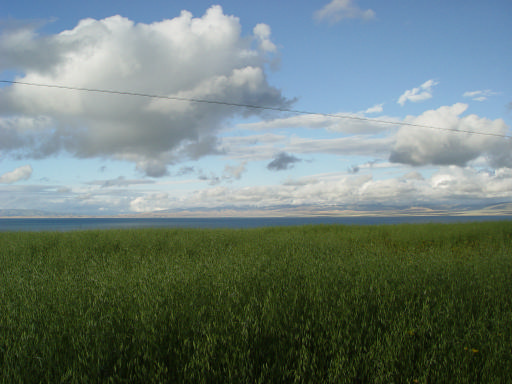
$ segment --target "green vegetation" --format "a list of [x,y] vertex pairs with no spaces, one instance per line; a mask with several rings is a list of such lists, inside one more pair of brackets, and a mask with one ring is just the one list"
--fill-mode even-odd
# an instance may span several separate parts
[[486,223],[379,226],[319,226],[283,227],[242,230],[125,230],[25,233],[0,233],[0,383],[180,383],[330,382],[335,383],[512,383],[512,222],[490,222]]

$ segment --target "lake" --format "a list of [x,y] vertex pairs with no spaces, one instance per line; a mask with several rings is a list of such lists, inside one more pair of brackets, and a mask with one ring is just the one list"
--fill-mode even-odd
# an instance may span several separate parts
[[448,223],[484,221],[512,220],[512,216],[417,216],[383,217],[359,216],[361,217],[278,217],[274,218],[268,217],[246,218],[0,218],[0,231],[63,231],[101,229],[165,228],[232,228],[236,229],[275,226],[284,226],[318,224],[370,225],[377,225],[411,223]]

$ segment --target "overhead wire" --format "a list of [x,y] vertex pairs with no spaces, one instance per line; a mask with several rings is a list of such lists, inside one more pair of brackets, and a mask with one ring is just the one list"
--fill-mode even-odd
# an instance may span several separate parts
[[99,93],[131,96],[170,100],[188,102],[214,104],[244,108],[266,110],[291,113],[306,115],[321,116],[333,118],[356,120],[391,125],[408,126],[460,133],[465,133],[478,135],[491,136],[512,139],[512,135],[507,135],[489,132],[475,131],[427,125],[401,121],[385,120],[353,115],[325,113],[280,107],[265,106],[249,104],[237,103],[225,101],[162,95],[153,94],[138,92],[113,90],[90,88],[67,86],[63,85],[35,83],[0,79],[0,83],[15,84],[40,87]]

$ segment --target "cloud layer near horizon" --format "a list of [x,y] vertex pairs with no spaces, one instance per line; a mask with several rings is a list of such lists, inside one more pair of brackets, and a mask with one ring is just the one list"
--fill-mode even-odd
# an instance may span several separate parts
[[[124,17],[114,16],[102,20],[84,19],[74,28],[55,35],[41,36],[30,26],[19,27],[4,31],[0,38],[0,70],[13,69],[25,72],[17,81],[77,87],[144,92],[174,97],[212,100],[277,107],[290,105],[279,90],[268,83],[264,66],[276,49],[270,38],[270,27],[258,23],[251,36],[242,36],[238,18],[224,14],[221,6],[212,6],[200,19],[184,10],[179,17],[150,24],[136,24]],[[167,175],[167,165],[218,152],[216,134],[226,120],[238,114],[254,114],[260,111],[208,104],[86,92],[36,87],[16,84],[0,89],[0,151],[17,157],[42,158],[64,151],[81,158],[108,157],[131,161],[148,176]]]
[[[224,186],[217,186],[204,190],[199,190],[183,198],[178,198],[168,193],[148,194],[131,200],[130,209],[136,212],[143,212],[166,209],[178,209],[182,207],[226,209],[238,207],[255,209],[272,207],[277,208],[283,205],[301,206],[334,207],[348,208],[353,207],[384,205],[409,206],[424,206],[444,204],[470,204],[475,201],[491,204],[508,197],[512,186],[512,172],[510,168],[501,168],[494,171],[479,171],[469,167],[442,167],[428,178],[424,178],[418,172],[408,172],[398,177],[383,180],[374,178],[371,174],[351,175],[340,173],[314,175],[304,178],[288,181],[280,185],[255,186],[243,188],[235,188]],[[400,201],[395,199],[400,195]]]

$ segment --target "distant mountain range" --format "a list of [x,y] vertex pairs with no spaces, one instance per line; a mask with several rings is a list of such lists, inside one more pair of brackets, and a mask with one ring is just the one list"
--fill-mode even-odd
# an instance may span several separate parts
[[364,206],[350,207],[322,206],[279,206],[263,208],[253,207],[246,208],[230,207],[226,207],[221,209],[215,208],[205,208],[185,209],[165,210],[139,214],[138,217],[267,217],[292,217],[335,216],[498,216],[496,215],[505,216],[512,215],[512,203],[502,203],[493,205],[480,207],[470,206],[421,207]]
[[48,217],[59,216],[52,213],[47,212],[38,210],[20,209],[0,209],[0,217]]
[[[172,217],[176,218],[183,217],[295,217],[332,216],[512,216],[512,203],[501,203],[487,206],[461,206],[423,207],[399,207],[378,205],[372,206],[278,206],[262,208],[258,207],[249,207],[245,208],[235,207],[182,209],[166,210],[143,213],[124,214],[105,216],[101,217]],[[26,218],[63,217],[100,217],[96,215],[79,215],[54,213],[38,210],[12,209],[0,209],[0,218]]]

